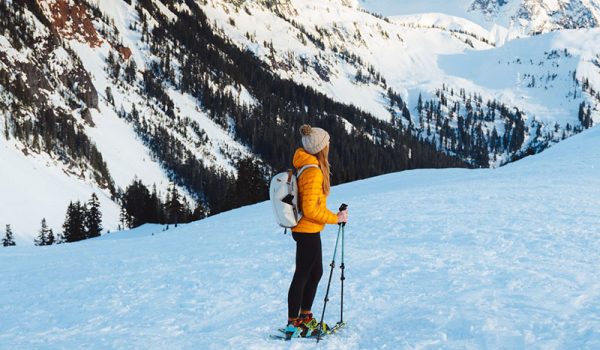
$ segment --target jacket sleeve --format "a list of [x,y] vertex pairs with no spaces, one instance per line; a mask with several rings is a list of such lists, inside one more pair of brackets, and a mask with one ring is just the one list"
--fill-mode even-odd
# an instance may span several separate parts
[[322,188],[323,176],[321,172],[318,168],[310,168],[303,173],[299,180],[299,189],[301,201],[301,208],[304,217],[320,224],[338,224],[338,219],[336,214],[326,208],[319,205],[319,199],[321,198],[325,199]]

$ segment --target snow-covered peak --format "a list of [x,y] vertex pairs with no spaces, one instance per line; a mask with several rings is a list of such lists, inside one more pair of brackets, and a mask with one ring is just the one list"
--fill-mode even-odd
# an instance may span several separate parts
[[600,1],[596,0],[460,0],[452,1],[438,0],[422,1],[360,0],[360,4],[367,9],[388,16],[421,14],[426,13],[440,13],[459,17],[467,19],[490,30],[497,26],[507,29],[511,32],[509,39],[520,36],[527,36],[561,29],[588,28],[597,27],[600,22]]
[[538,0],[525,0],[521,4],[516,13],[510,13],[511,24],[514,28],[519,29],[525,33],[530,34],[543,33],[560,29],[589,28],[597,27],[600,19],[600,2],[596,0],[585,1],[579,0],[555,0],[551,1],[547,0],[542,1]]

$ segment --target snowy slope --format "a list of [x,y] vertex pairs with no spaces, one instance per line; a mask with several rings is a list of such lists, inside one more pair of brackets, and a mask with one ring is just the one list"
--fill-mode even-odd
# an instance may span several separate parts
[[[61,142],[82,145],[82,139],[89,141],[106,163],[108,179],[118,188],[125,188],[136,176],[149,186],[156,184],[159,191],[166,192],[170,182],[166,173],[150,155],[148,150],[136,136],[131,127],[118,117],[114,110],[108,107],[104,95],[106,84],[105,58],[110,46],[100,37],[100,44],[74,31],[73,36],[66,34],[71,29],[68,23],[89,19],[75,9],[64,16],[73,15],[65,26],[50,29],[47,25],[57,13],[56,9],[49,9],[60,1],[48,1],[39,3],[47,15],[46,21],[42,22],[28,10],[21,9],[24,13],[19,25],[24,33],[19,34],[27,39],[25,33],[32,32],[35,36],[35,47],[24,47],[16,44],[11,35],[16,28],[7,28],[0,36],[0,53],[3,59],[0,65],[4,78],[13,79],[15,74],[31,81],[33,92],[46,98],[36,98],[33,103],[20,103],[8,86],[0,86],[0,100],[11,108],[2,110],[0,152],[3,168],[0,172],[0,226],[10,224],[18,244],[33,244],[33,239],[37,236],[42,218],[46,218],[49,227],[57,234],[61,231],[67,207],[70,201],[87,202],[93,192],[100,197],[104,231],[117,229],[119,221],[119,207],[106,184],[100,183],[88,161],[67,154]],[[64,136],[67,132],[59,126],[39,123],[41,115],[46,115],[46,111],[52,111],[58,120],[72,116],[72,124],[85,136],[65,141]],[[38,123],[31,133],[35,137],[9,136],[25,121],[34,124]],[[80,94],[77,87],[83,85],[87,88],[86,94]],[[58,31],[65,35],[61,41],[54,34]],[[84,118],[83,110],[87,110],[90,118]],[[46,132],[43,136],[38,135],[40,128]],[[58,140],[57,134],[62,134],[64,139]],[[98,34],[87,29],[86,34]],[[121,101],[116,91],[117,103]],[[69,3],[73,7],[81,4]],[[97,91],[104,98],[98,98]],[[14,7],[24,7],[21,3]],[[54,132],[48,132],[53,127]]]
[[[172,127],[167,116],[156,108],[156,103],[145,95],[138,80],[130,84],[115,81],[110,75],[107,60],[109,53],[120,58],[123,47],[131,51],[131,56],[127,62],[135,62],[139,69],[135,75],[141,81],[141,71],[156,58],[150,52],[148,45],[141,42],[141,34],[130,27],[138,20],[135,6],[118,0],[108,0],[97,3],[102,9],[103,18],[95,18],[85,3],[53,0],[39,3],[48,21],[55,26],[51,30],[28,10],[19,24],[36,34],[36,46],[31,48],[13,45],[8,28],[0,34],[1,77],[5,78],[7,73],[27,67],[26,72],[34,71],[39,66],[47,69],[40,71],[52,82],[69,81],[74,88],[82,84],[59,74],[81,67],[93,89],[94,105],[87,105],[66,93],[60,84],[34,86],[34,92],[51,96],[43,103],[34,104],[40,111],[16,103],[8,88],[0,85],[0,101],[11,107],[8,111],[2,110],[0,126],[0,148],[2,164],[8,171],[0,171],[0,226],[11,225],[18,244],[31,244],[39,229],[42,218],[46,218],[50,227],[57,233],[61,231],[66,209],[70,201],[87,201],[93,191],[102,198],[103,225],[106,230],[115,230],[119,223],[118,203],[107,189],[97,183],[89,170],[89,165],[80,160],[67,163],[59,152],[48,153],[36,151],[30,144],[4,135],[10,119],[23,113],[34,122],[45,109],[56,111],[62,110],[76,118],[76,123],[98,150],[106,164],[111,180],[116,188],[124,189],[136,178],[150,188],[155,185],[160,195],[167,193],[173,179],[128,121],[118,114],[131,112],[135,108],[150,123]],[[187,147],[208,165],[234,173],[233,156],[250,155],[245,146],[241,145],[225,130],[214,123],[205,112],[199,111],[198,102],[189,96],[178,92],[170,85],[167,92],[175,102],[175,110],[188,126],[191,119],[204,134],[203,145],[199,147],[194,133],[177,126],[193,136],[180,137]],[[45,58],[39,52],[48,47],[52,49],[50,62],[37,62]],[[195,204],[198,194],[192,194],[179,187],[190,203]],[[82,21],[90,24],[92,28],[86,28],[82,34],[77,26]],[[91,122],[86,122],[80,114],[87,106]],[[62,35],[62,41],[50,35],[56,31]],[[107,88],[111,88],[112,102],[108,102]],[[65,24],[58,19],[60,14],[68,19]],[[17,122],[13,122],[12,129],[16,128]],[[42,80],[35,76],[30,80]],[[74,108],[79,103],[83,108]]]
[[463,54],[441,56],[438,61],[439,67],[452,79],[450,84],[465,86],[467,90],[485,91],[483,96],[492,97],[528,112],[530,116],[553,126],[555,123],[577,125],[577,108],[582,101],[590,101],[594,107],[594,119],[600,120],[598,112],[598,96],[592,96],[580,90],[580,82],[587,79],[595,87],[600,86],[600,69],[596,63],[600,54],[596,47],[591,48],[589,43],[600,40],[600,29],[595,29],[554,32],[529,38],[517,39],[499,48],[480,51],[470,51]]
[[[161,226],[145,226],[135,230],[110,234],[95,240],[50,247],[19,247],[0,249],[0,264],[4,268],[0,293],[7,302],[0,304],[0,348],[89,348],[208,349],[241,348],[255,349],[310,348],[339,349],[424,348],[597,349],[600,345],[600,284],[597,270],[600,241],[596,227],[600,216],[600,129],[594,128],[560,143],[543,153],[495,170],[414,170],[333,187],[329,207],[333,208],[343,201],[350,204],[350,220],[345,237],[346,290],[344,315],[349,327],[337,336],[326,339],[317,348],[312,341],[286,344],[268,339],[268,334],[285,321],[287,288],[294,268],[294,242],[273,224],[269,202],[246,207],[166,231]],[[339,310],[339,269],[336,268],[327,320],[336,322]],[[325,268],[331,257],[337,228],[329,226],[323,234]],[[327,275],[321,283],[314,310],[320,313]]]
[[0,173],[0,219],[2,237],[6,224],[11,224],[11,228],[15,235],[16,245],[32,245],[40,227],[42,219],[46,218],[48,227],[53,229],[55,234],[61,232],[65,214],[69,202],[76,201],[87,202],[92,193],[96,193],[100,200],[104,221],[104,229],[113,231],[117,228],[119,213],[119,208],[104,191],[99,190],[94,184],[76,177],[66,176],[58,162],[44,153],[24,157],[21,151],[3,139],[0,142],[0,158],[5,166]]

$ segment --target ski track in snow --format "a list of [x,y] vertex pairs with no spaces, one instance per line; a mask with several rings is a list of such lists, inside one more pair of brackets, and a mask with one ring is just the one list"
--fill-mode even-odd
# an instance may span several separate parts
[[[0,304],[0,349],[42,348],[247,349],[438,349],[598,349],[600,345],[600,275],[598,271],[600,236],[597,230],[600,214],[600,128],[595,128],[555,146],[541,154],[495,170],[418,170],[382,176],[335,187],[328,207],[335,208],[343,201],[350,205],[350,222],[346,228],[345,262],[346,270],[344,319],[350,324],[344,331],[319,343],[307,340],[280,342],[267,337],[286,322],[287,290],[294,270],[294,242],[274,225],[270,205],[267,201],[165,231],[163,226],[149,225],[130,231],[109,234],[95,240],[51,247],[19,247],[0,249],[3,282],[0,287],[4,302]],[[323,232],[324,272],[313,310],[320,316],[337,228],[331,225]],[[335,324],[339,317],[339,254],[325,320]]]

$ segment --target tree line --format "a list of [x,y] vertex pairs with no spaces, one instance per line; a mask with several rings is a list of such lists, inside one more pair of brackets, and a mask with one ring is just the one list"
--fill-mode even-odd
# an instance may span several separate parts
[[393,123],[401,128],[413,129],[420,138],[430,140],[442,151],[456,155],[477,167],[486,167],[500,159],[502,163],[514,161],[528,155],[535,154],[546,148],[550,142],[555,142],[578,133],[592,126],[591,109],[590,105],[582,102],[579,107],[578,124],[567,123],[563,126],[557,123],[547,125],[534,117],[529,117],[517,108],[512,108],[496,100],[485,100],[478,94],[467,94],[464,89],[455,90],[444,85],[429,99],[424,99],[419,95],[416,108],[416,117],[412,118],[400,96],[390,89],[388,93],[389,109],[393,116]]
[[[42,219],[40,228],[38,234],[34,240],[34,245],[39,246],[46,246],[50,245],[74,242],[90,238],[99,237],[103,229],[102,224],[102,214],[100,210],[100,203],[97,196],[94,192],[86,204],[79,201],[69,203],[66,213],[65,220],[62,227],[63,231],[55,235],[53,229],[49,227],[45,218]],[[7,224],[3,241],[4,246],[12,246],[16,245],[10,224]]]
[[[137,178],[123,191],[119,189],[116,200],[120,203],[121,209],[119,230],[134,228],[149,223],[179,225],[207,217],[208,213],[202,202],[193,208],[189,201],[178,190],[176,186],[172,184],[163,201],[154,184],[151,191]],[[41,222],[41,227],[34,241],[35,246],[42,246],[75,242],[100,236],[104,229],[102,225],[102,214],[98,197],[94,192],[87,202],[71,201],[67,208],[61,232],[56,235],[53,230],[49,227],[44,217]],[[237,188],[244,191],[249,190],[247,197],[241,204],[255,203],[256,199],[252,193],[262,193],[265,188],[266,184],[254,178],[256,171],[254,160],[247,159],[249,170],[239,178],[246,182],[236,182]],[[11,227],[7,224],[4,237],[2,241],[4,246],[12,246],[16,245]]]

